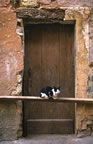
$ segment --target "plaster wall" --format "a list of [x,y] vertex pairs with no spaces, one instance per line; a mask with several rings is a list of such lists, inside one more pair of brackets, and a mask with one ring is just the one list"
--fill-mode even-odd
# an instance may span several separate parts
[[[17,22],[16,15],[12,6],[9,0],[0,0],[0,95],[20,95],[22,90],[21,83],[22,79],[21,77],[21,73],[23,70],[23,54],[22,50],[21,41],[20,37],[16,34],[16,26]],[[22,121],[22,106],[21,102],[1,102],[0,100],[0,140],[12,140],[17,138],[19,134],[20,135],[23,135],[20,133],[22,133],[21,129],[22,129],[21,125]]]
[[[89,97],[93,98],[93,67],[92,69],[93,63],[93,8],[93,1],[91,0],[83,0],[85,1],[73,0],[70,1],[68,0],[19,0],[21,1],[13,0],[0,0],[0,75],[1,73],[0,82],[0,95],[21,95],[22,89],[22,72],[24,67],[23,62],[24,53],[22,40],[23,42],[23,37],[22,25],[20,28],[17,24],[17,21],[21,21],[20,19],[24,17],[24,14],[23,17],[19,15],[18,11],[16,16],[15,8],[17,9],[20,7],[38,9],[38,11],[43,8],[44,9],[61,9],[65,11],[64,19],[67,20],[76,20],[76,30],[75,34],[76,42],[76,58],[75,60],[76,64],[75,73],[76,71],[75,90],[75,96],[77,97],[81,97],[85,98]],[[22,105],[20,101],[16,102],[18,103],[4,102],[0,102],[0,140],[13,140],[22,135]],[[92,105],[82,104],[78,104],[76,107],[76,133],[80,136],[84,136],[92,134],[93,128],[93,107]]]

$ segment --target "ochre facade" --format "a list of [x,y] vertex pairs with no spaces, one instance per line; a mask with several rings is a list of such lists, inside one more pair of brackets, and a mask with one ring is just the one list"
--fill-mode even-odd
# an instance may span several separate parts
[[[76,21],[75,28],[75,46],[76,50],[75,61],[75,97],[80,98],[93,98],[93,41],[93,1],[91,0],[90,1],[86,0],[82,1],[76,0],[77,1],[71,0],[72,1],[66,0],[19,0],[21,1],[13,0],[0,0],[0,75],[1,73],[0,82],[0,95],[18,95],[16,96],[22,95],[22,82],[24,67],[24,37],[23,24],[22,19],[32,17],[33,20],[37,18],[34,16],[41,14],[41,18],[43,9],[43,16],[45,16],[47,20],[52,18],[54,16],[50,10],[55,10],[56,12],[55,16],[58,21],[61,17],[60,11],[62,11],[62,18],[66,21]],[[13,140],[17,138],[22,136],[22,104],[20,101],[16,102],[11,102],[0,102],[0,140]],[[91,135],[93,130],[93,108],[92,104],[77,104],[75,108],[75,130],[76,134],[81,136],[85,135]],[[33,11],[29,13],[30,7]],[[24,13],[20,12],[24,9]],[[46,14],[47,11],[47,16]]]

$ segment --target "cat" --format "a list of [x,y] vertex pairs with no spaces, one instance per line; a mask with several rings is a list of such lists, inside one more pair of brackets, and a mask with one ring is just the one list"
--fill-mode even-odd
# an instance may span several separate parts
[[48,86],[46,87],[41,89],[40,93],[40,97],[43,98],[53,98],[59,95],[60,93],[60,87],[52,87]]

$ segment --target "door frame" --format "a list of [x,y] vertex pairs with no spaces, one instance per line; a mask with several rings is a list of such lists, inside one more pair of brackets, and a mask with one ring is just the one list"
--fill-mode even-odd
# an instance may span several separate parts
[[[79,52],[86,49],[89,50],[89,36],[88,31],[89,33],[88,25],[89,25],[88,21],[88,17],[90,13],[87,12],[91,10],[88,8],[84,9],[84,7],[80,7],[79,10],[77,7],[71,8],[73,7],[60,7],[60,6],[57,8],[51,6],[51,9],[50,6],[44,7],[44,6],[39,9],[35,8],[30,9],[26,7],[24,8],[18,8],[16,9],[17,21],[17,26],[20,27],[22,33],[18,33],[21,38],[22,42],[22,48],[24,53],[24,25],[26,22],[31,23],[39,24],[40,22],[42,23],[46,23],[50,22],[51,23],[55,22],[64,23],[70,23],[68,24],[75,22],[75,42],[74,40],[75,48],[75,98],[85,98],[87,97],[86,92],[86,86],[88,73],[87,68],[88,67],[90,63],[90,59],[88,57],[88,61],[84,58],[85,65],[82,64],[80,60],[80,57],[84,57],[81,55],[83,54]],[[79,109],[78,109],[80,105],[78,103],[75,107],[75,132],[76,134],[82,130],[81,125],[82,119],[80,118],[79,120],[78,115]],[[51,14],[47,15],[46,16],[46,11],[49,12],[50,10]],[[81,73],[85,74],[83,75],[84,79],[82,81],[82,75],[79,74]],[[55,13],[55,18],[53,17],[52,13]],[[61,15],[61,17],[58,17],[58,15]],[[85,85],[82,85],[83,82]],[[35,16],[35,12],[36,10],[36,14]],[[59,11],[58,12],[58,13],[55,12]],[[83,72],[86,71],[86,73]],[[83,35],[82,33],[83,30]],[[85,56],[86,58],[86,53]],[[61,14],[62,12],[62,16]],[[39,14],[39,18],[38,16]],[[83,87],[85,86],[85,88]],[[81,67],[83,68],[80,68]],[[86,124],[87,126],[87,123]]]

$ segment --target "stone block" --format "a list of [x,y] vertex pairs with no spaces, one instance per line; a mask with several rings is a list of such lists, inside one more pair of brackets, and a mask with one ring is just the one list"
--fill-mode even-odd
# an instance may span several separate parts
[[70,7],[74,6],[79,7],[92,7],[93,5],[93,0],[87,1],[89,0],[81,0],[83,1],[77,0],[56,0],[58,4],[59,5],[65,7],[63,6],[67,7],[65,6]]
[[77,136],[78,138],[82,138],[88,136],[92,135],[91,134],[91,131],[89,127],[88,129],[84,130],[78,132]]
[[20,0],[20,6],[25,7],[34,7],[38,6],[37,0]]
[[0,101],[0,141],[5,140],[13,140],[17,139],[18,135],[17,137],[17,131],[20,131],[20,126],[22,119],[21,121],[21,116],[22,110],[19,103],[7,102],[3,102],[1,103]]
[[[93,70],[90,70],[89,73],[87,83],[87,88],[86,91],[87,89],[87,94],[89,98],[93,98]],[[91,48],[90,47],[90,49],[91,49]],[[91,53],[91,55],[92,55],[92,54]],[[92,59],[93,59],[93,58],[92,57]]]
[[46,4],[44,5],[49,4],[51,3],[51,0],[38,0],[38,3],[42,4]]

